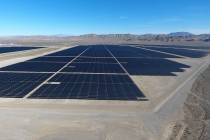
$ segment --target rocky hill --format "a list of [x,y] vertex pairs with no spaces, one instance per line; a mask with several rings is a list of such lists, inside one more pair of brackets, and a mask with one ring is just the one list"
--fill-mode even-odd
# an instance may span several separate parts
[[186,32],[174,32],[176,33],[164,34],[145,34],[141,35],[129,34],[103,34],[99,35],[95,34],[89,34],[77,36],[61,35],[43,36],[45,35],[29,36],[18,36],[0,37],[0,44],[17,44],[26,45],[45,46],[67,46],[70,44],[87,44],[96,43],[100,44],[109,43],[116,43],[129,44],[133,43],[140,44],[171,44],[178,45],[176,44],[187,45],[205,45],[209,46],[210,44],[210,34],[206,34],[196,35]]
[[206,41],[206,42],[210,41],[210,34],[207,34],[195,35],[191,33],[185,32],[174,32],[176,33],[164,34],[145,34],[141,35],[127,34],[108,34],[102,35],[92,34],[82,35],[79,37],[88,38],[97,38],[95,37],[102,38],[114,38],[126,40],[137,40],[156,41]]

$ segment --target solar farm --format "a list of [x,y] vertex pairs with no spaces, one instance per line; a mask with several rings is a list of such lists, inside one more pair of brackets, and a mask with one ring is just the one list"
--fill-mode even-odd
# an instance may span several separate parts
[[[165,59],[168,58],[180,58],[183,56],[194,58],[198,58],[207,55],[206,52],[183,49],[164,48],[152,47],[143,47],[145,48],[126,46],[102,45],[92,45],[88,46],[78,46],[26,61],[5,67],[0,69],[0,97],[5,98],[20,98],[43,99],[82,99],[105,100],[149,100],[131,78],[132,75],[144,75],[175,76],[174,72],[184,72],[183,68],[190,68],[190,66]],[[168,53],[175,53],[171,54]]]
[[20,47],[0,47],[0,54],[9,53],[13,52],[17,52],[29,50],[38,49],[42,47],[24,47],[18,46]]
[[[0,108],[3,113],[0,119],[5,128],[0,134],[8,136],[11,129],[18,134],[23,131],[27,133],[24,136],[25,139],[49,139],[53,138],[60,139],[66,139],[70,135],[76,139],[90,138],[92,140],[104,139],[104,135],[113,139],[122,139],[131,138],[134,140],[141,138],[156,137],[161,129],[158,127],[170,120],[176,109],[181,107],[192,84],[198,74],[209,65],[209,50],[199,48],[170,46],[152,45],[126,45],[122,44],[112,45],[93,45],[79,45],[47,50],[40,47],[29,49],[14,49],[9,47],[5,50],[0,51],[4,55],[0,55]],[[30,51],[36,51],[25,56],[23,55],[19,58],[12,58],[14,51],[22,55],[24,50]],[[2,121],[5,120],[13,120],[11,121]],[[41,54],[39,50],[43,50]]]

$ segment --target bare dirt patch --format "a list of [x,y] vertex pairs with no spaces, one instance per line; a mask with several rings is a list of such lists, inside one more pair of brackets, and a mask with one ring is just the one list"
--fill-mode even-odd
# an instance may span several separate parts
[[[184,113],[184,120],[177,122],[172,133],[170,138],[168,139],[172,140],[176,139],[178,140],[176,136],[180,134],[180,130],[183,129],[183,132],[179,138],[179,140],[205,140],[210,139],[210,108],[209,110],[210,104],[210,65],[209,68],[202,73],[197,79],[194,83],[191,92],[188,97],[183,107]],[[178,128],[180,129],[175,129]]]

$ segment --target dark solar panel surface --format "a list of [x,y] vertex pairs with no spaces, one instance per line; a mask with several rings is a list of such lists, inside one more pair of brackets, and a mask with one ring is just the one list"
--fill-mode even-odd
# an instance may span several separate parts
[[154,50],[156,50],[160,51],[174,54],[183,56],[188,57],[194,58],[198,58],[206,56],[208,53],[208,52],[201,51],[197,50],[184,49],[172,48],[164,47],[166,48],[162,47],[144,47],[146,48]]
[[82,74],[78,75],[60,74],[58,75],[49,81],[52,82],[60,82],[60,84],[46,84],[43,86],[33,94],[30,98],[53,99],[87,99],[108,100],[136,100],[140,97],[144,97],[143,93],[142,93],[130,79],[127,75],[98,75],[94,74],[92,75],[90,74],[86,75]]
[[173,45],[157,45],[153,46],[149,45],[144,45],[145,47],[149,46],[147,47],[159,47],[163,48],[161,47],[165,48],[163,47],[167,48],[167,47],[171,48],[175,48],[184,49],[182,48],[186,49],[201,50],[207,51],[210,50],[210,47],[206,46],[187,46]]
[[98,58],[94,57],[92,58],[84,57],[80,57],[78,58],[73,62],[76,63],[104,63],[113,64],[117,64],[117,61],[113,58]]
[[0,97],[9,98],[21,98],[28,94],[29,92],[35,88],[50,76],[50,74],[25,73],[0,73]]
[[0,71],[21,71],[36,72],[55,72],[57,71],[65,65],[66,64],[60,63],[55,63],[39,62],[23,62],[21,63],[16,64],[9,66],[5,67],[0,69]]
[[87,57],[112,57],[109,52],[108,52],[104,46],[91,46],[91,48],[85,52],[85,53],[81,55],[82,57],[86,56]]
[[23,97],[36,87],[40,84],[42,83],[40,82],[0,82],[0,97],[3,98],[21,98]]
[[146,57],[159,58],[179,58],[176,56],[162,53],[146,50],[142,49],[139,47],[140,48],[125,46],[107,46],[108,49],[112,52],[115,57],[141,57],[148,58]]
[[78,72],[99,73],[125,73],[122,68],[121,68],[119,64],[115,64],[101,63],[72,63],[62,70],[62,72]]
[[73,83],[104,83],[116,84],[119,83],[133,83],[131,79],[126,75],[114,75],[98,74],[59,74],[57,75],[50,80],[49,82],[56,82]]
[[34,81],[38,82],[43,81],[48,78],[51,74],[41,73],[16,73],[4,72],[0,72],[0,81],[3,82],[34,82]]
[[75,58],[73,57],[41,57],[37,58],[29,60],[29,62],[45,62],[60,63],[67,63]]
[[183,64],[173,61],[166,59],[160,59],[162,58],[157,59],[139,58],[118,58],[118,60],[128,72],[131,75],[145,75],[162,76],[176,76],[174,72],[182,72],[186,71],[184,69],[190,67],[187,65]]
[[42,47],[0,47],[0,54],[3,53],[15,52],[28,50],[39,49]]

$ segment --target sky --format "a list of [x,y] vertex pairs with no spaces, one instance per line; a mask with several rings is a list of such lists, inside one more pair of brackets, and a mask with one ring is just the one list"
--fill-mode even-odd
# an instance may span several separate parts
[[190,32],[197,34],[206,33],[210,33],[210,0],[0,0],[0,36],[27,35],[77,35],[94,33],[99,34],[126,33],[136,34],[159,33],[166,33],[183,31]]

